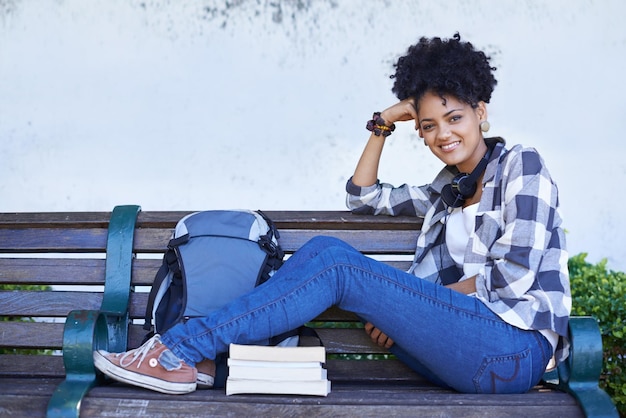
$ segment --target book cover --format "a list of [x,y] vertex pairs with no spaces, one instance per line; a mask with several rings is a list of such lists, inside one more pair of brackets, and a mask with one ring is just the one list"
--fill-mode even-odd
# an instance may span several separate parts
[[229,358],[233,359],[248,360],[276,361],[285,362],[307,362],[314,361],[324,363],[326,359],[325,348],[321,346],[307,347],[291,347],[269,346],[241,345],[237,344],[230,344]]
[[287,380],[274,380],[236,379],[229,377],[226,383],[226,395],[243,394],[275,394],[298,395],[327,396],[331,391],[331,382],[325,379],[315,380],[297,380],[293,381]]

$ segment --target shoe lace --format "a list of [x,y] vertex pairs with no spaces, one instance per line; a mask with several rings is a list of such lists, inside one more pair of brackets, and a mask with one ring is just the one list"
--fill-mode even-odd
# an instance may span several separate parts
[[[122,353],[117,354],[117,356],[121,356],[120,361],[120,365],[123,367],[127,367],[134,363],[138,358],[139,361],[136,368],[139,368],[146,356],[152,349],[157,343],[160,343],[160,335],[156,334],[141,346],[135,349]],[[126,362],[127,361],[130,357],[130,361]]]

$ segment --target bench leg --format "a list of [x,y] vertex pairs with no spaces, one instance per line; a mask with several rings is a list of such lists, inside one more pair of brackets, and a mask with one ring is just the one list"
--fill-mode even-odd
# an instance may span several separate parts
[[79,417],[80,411],[80,403],[82,399],[92,387],[96,385],[96,376],[80,375],[68,375],[65,380],[57,387],[48,404],[47,417],[52,418],[56,418]]
[[98,311],[71,311],[67,318],[64,329],[63,354],[66,373],[66,379],[57,387],[48,404],[47,417],[79,417],[79,404],[83,397],[96,383],[97,376],[93,363],[93,354],[94,337],[106,332],[106,325],[101,318]]
[[97,384],[101,378],[101,374],[96,372],[93,362],[93,350],[98,349],[111,350],[111,345],[116,348],[120,343],[116,341],[117,333],[110,331],[128,327],[128,318],[125,314],[121,316],[92,310],[74,310],[68,315],[64,330],[63,355],[66,374],[66,379],[57,387],[48,404],[47,417],[79,417],[81,401],[91,388]]
[[584,388],[579,386],[571,389],[571,393],[578,401],[587,417],[596,417],[619,418],[619,415],[615,406],[607,393],[596,385],[593,387]]

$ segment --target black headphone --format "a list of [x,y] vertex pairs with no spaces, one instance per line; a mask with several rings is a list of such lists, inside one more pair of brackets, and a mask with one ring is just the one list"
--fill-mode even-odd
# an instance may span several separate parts
[[471,197],[476,193],[477,187],[477,181],[484,171],[488,163],[495,144],[490,147],[488,143],[488,150],[471,174],[465,173],[458,173],[453,179],[450,184],[444,186],[441,193],[442,200],[448,207],[455,208],[461,207],[467,198]]

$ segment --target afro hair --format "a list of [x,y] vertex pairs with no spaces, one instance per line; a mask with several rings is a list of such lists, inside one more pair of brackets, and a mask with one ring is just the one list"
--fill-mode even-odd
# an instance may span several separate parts
[[427,92],[431,91],[440,96],[451,95],[475,108],[480,101],[488,103],[494,88],[497,82],[492,73],[496,68],[490,66],[488,57],[481,51],[476,50],[471,43],[461,41],[460,35],[456,33],[453,38],[445,40],[438,37],[430,38],[422,37],[417,44],[410,46],[406,55],[399,58],[396,66],[396,73],[390,77],[395,80],[392,91],[401,101],[412,96],[417,101]]

